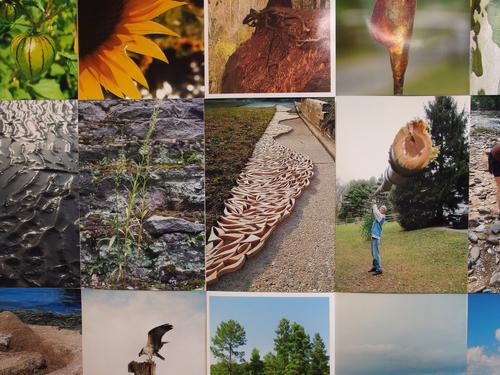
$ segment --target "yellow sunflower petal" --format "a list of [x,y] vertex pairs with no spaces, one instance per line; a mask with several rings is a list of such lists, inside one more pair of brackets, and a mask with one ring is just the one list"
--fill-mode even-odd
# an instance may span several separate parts
[[149,39],[141,36],[123,36],[124,39],[127,39],[126,46],[127,50],[144,55],[153,57],[162,61],[168,63],[168,60],[164,53],[158,45]]
[[94,60],[94,65],[89,67],[97,76],[102,86],[115,95],[123,99],[124,99],[124,95],[118,84],[115,80],[108,63],[101,55],[93,56]]
[[99,81],[95,78],[87,67],[82,66],[79,73],[78,98],[82,100],[103,100],[104,96]]
[[124,14],[127,21],[144,21],[152,19],[167,11],[172,9],[186,4],[185,2],[181,2],[168,0],[156,0],[144,6],[144,0],[134,0],[127,3],[127,7]]
[[179,37],[179,34],[168,28],[158,23],[151,21],[143,21],[145,22],[129,23],[125,23],[121,25],[116,28],[116,32],[122,34],[137,34],[141,35],[152,34],[164,34]]
[[118,85],[119,89],[124,93],[126,97],[133,99],[140,99],[141,95],[139,91],[126,71],[124,71],[122,67],[112,59],[111,59],[103,55],[103,60],[108,64],[111,69],[111,73],[113,76],[115,81]]
[[[120,49],[120,50],[115,52],[114,55],[118,54],[120,56],[118,60],[123,71],[127,73],[133,79],[138,82],[144,87],[148,88],[148,84],[141,70],[126,53],[125,51]],[[103,55],[109,60],[113,60],[113,53],[108,51],[103,51]]]

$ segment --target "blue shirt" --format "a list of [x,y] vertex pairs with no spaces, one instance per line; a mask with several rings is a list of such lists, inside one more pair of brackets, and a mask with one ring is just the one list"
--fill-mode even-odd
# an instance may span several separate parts
[[375,203],[372,207],[373,213],[375,218],[372,224],[371,231],[371,236],[372,238],[381,239],[382,233],[382,229],[383,225],[385,222],[385,215],[381,213]]

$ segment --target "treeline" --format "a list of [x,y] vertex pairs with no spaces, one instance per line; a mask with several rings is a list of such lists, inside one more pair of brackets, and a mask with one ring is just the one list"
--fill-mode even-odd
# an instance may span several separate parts
[[483,96],[472,96],[472,110],[500,110],[500,96],[487,96],[481,95]]
[[328,375],[330,371],[329,357],[327,354],[325,344],[320,334],[315,333],[312,339],[305,331],[304,327],[297,323],[285,319],[281,319],[275,332],[273,352],[267,353],[262,359],[260,351],[253,347],[249,361],[245,361],[245,352],[239,349],[247,343],[245,328],[241,324],[234,320],[223,322],[218,326],[215,334],[211,340],[211,353],[219,361],[211,366],[211,375]]

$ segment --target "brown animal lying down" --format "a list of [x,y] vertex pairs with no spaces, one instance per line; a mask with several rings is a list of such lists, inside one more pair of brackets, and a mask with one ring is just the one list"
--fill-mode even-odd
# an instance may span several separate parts
[[250,27],[255,27],[255,31],[249,40],[241,44],[234,54],[230,56],[226,64],[222,80],[222,93],[276,93],[299,92],[331,92],[330,75],[330,28],[331,22],[330,9],[295,9],[283,7],[270,7],[260,11],[252,10],[249,15],[245,18],[244,23]]

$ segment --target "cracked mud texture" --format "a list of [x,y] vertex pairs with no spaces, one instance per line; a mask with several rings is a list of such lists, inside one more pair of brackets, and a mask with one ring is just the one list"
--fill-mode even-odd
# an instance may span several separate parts
[[500,223],[496,195],[496,185],[493,175],[488,172],[488,153],[495,144],[500,141],[500,116],[498,112],[480,111],[472,111],[472,120],[470,166],[469,187],[470,191],[469,210],[469,232],[468,289],[470,293],[489,292],[500,293]]
[[80,287],[80,276],[78,226],[78,166],[76,101],[1,101],[0,109],[0,287]]
[[142,157],[140,153],[156,101],[119,101],[81,102],[79,106],[81,197],[81,231],[82,285],[90,287],[105,288],[186,290],[204,287],[204,149],[203,100],[162,100],[157,123],[151,139],[151,160],[145,201],[147,211],[142,231],[132,228],[135,236],[142,235],[144,239],[129,255],[126,270],[126,281],[116,279],[117,270],[123,259],[121,249],[109,245],[109,239],[118,233],[113,221],[124,220],[129,199],[127,189],[131,188],[137,165]]

